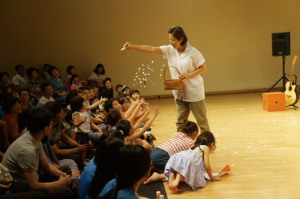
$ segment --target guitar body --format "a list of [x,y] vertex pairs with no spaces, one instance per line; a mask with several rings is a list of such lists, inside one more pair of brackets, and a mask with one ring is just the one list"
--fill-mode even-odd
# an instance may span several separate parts
[[285,86],[286,87],[285,94],[285,103],[288,105],[293,105],[297,103],[299,99],[298,88],[298,86],[291,84],[290,85],[290,81],[288,81]]

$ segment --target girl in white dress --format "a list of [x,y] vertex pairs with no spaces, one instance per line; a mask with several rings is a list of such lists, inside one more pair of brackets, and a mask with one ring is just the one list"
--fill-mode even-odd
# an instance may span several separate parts
[[172,192],[176,192],[178,190],[177,187],[181,180],[185,182],[192,187],[193,190],[195,190],[205,186],[206,182],[204,175],[206,170],[211,180],[216,181],[221,180],[221,177],[217,176],[212,176],[212,173],[209,160],[209,153],[215,149],[215,138],[211,132],[205,131],[198,136],[194,146],[189,149],[190,150],[180,152],[171,156],[165,168],[164,175],[165,173],[166,178],[169,182],[169,187]]

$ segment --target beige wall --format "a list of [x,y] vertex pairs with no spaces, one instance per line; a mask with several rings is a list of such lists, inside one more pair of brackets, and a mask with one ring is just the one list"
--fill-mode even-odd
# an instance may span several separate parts
[[[167,30],[172,26],[179,25],[183,27],[188,37],[190,44],[195,47],[204,55],[208,69],[203,75],[206,90],[211,92],[270,87],[279,79],[282,73],[282,57],[272,57],[272,51],[271,34],[275,32],[291,31],[291,56],[287,57],[286,71],[289,73],[293,55],[300,54],[300,36],[299,32],[300,6],[299,0],[186,0],[91,0],[87,1],[83,0],[24,0],[20,1],[2,0],[0,4],[0,62],[2,70],[14,75],[14,66],[21,63],[27,68],[31,66],[41,68],[44,63],[52,64],[60,68],[64,79],[66,76],[65,67],[71,64],[75,66],[81,78],[87,78],[97,63],[102,63],[105,67],[107,76],[111,77],[114,85],[119,83],[126,84],[133,88],[133,80],[139,67],[150,65],[154,71],[145,87],[135,86],[144,95],[170,94],[170,91],[164,91],[162,85],[162,65],[168,63],[161,56],[141,53],[134,51],[121,52],[122,45],[127,41],[137,44],[145,44],[157,46],[168,44]],[[300,71],[296,65],[296,75]]]

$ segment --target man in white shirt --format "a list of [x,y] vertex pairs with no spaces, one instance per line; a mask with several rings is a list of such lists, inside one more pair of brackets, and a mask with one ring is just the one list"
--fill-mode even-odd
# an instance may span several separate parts
[[17,65],[15,68],[16,73],[17,73],[12,79],[12,83],[18,87],[18,91],[19,90],[24,89],[28,81],[26,77],[25,79],[25,70],[24,66],[20,65]]
[[40,98],[36,107],[37,108],[41,107],[45,104],[50,101],[56,101],[51,97],[53,94],[53,90],[50,84],[48,83],[44,83],[43,85],[42,83],[41,89],[42,93],[42,97]]

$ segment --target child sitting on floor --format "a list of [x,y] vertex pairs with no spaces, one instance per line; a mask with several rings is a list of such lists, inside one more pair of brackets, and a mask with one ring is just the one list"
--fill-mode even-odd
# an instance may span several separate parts
[[172,192],[178,191],[177,187],[181,180],[185,182],[192,187],[193,190],[195,190],[205,186],[206,182],[204,175],[206,170],[211,180],[218,181],[222,178],[218,176],[213,176],[212,173],[209,160],[209,153],[215,149],[215,138],[211,132],[205,131],[198,136],[196,141],[194,145],[191,149],[177,153],[172,156],[171,157],[166,165],[164,173],[168,181],[169,179],[169,187]]
[[122,89],[123,86],[120,84],[118,84],[115,89],[116,89],[117,93],[117,97],[118,99],[119,95],[123,94]]
[[71,78],[70,77],[71,90],[78,90],[81,86],[82,88],[82,84],[80,83],[80,79],[78,75],[77,74],[73,74]]
[[125,144],[134,144],[143,146],[150,154],[153,148],[152,147],[147,141],[139,139],[150,127],[156,117],[159,113],[159,107],[155,105],[154,109],[154,113],[144,126],[144,127],[140,129],[141,124],[146,118],[150,112],[151,111],[151,107],[147,109],[145,114],[140,118],[138,122],[137,122],[133,125],[127,120],[122,120],[117,123],[116,128],[118,130],[122,131],[125,139]]
[[[91,128],[98,131],[99,133],[103,133],[101,129],[96,126],[93,122],[91,122],[89,114],[86,109],[86,105],[85,100],[81,97],[76,97],[72,99],[70,103],[72,112],[73,112],[72,117],[74,127],[75,125],[76,137],[76,141],[81,143],[82,144],[89,144],[89,135]],[[86,152],[82,154],[82,158],[84,161],[83,165],[87,165],[86,156]]]
[[130,89],[129,95],[133,101],[139,100],[140,98],[140,94],[138,90],[134,89],[132,89],[131,91]]
[[124,93],[125,95],[125,93],[129,95],[130,88],[128,86],[124,85],[122,88],[123,95]]

